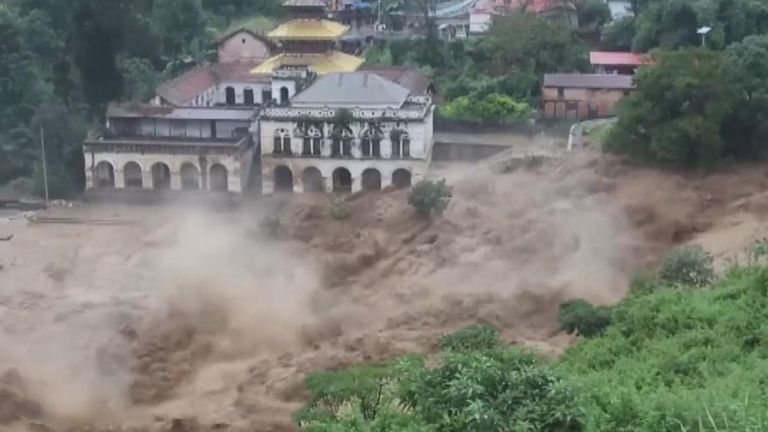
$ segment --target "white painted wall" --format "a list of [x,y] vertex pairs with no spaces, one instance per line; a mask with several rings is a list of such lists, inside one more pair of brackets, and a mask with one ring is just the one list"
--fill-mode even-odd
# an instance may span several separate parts
[[611,12],[612,19],[617,20],[626,17],[633,16],[630,0],[604,0],[607,2]]
[[[423,121],[396,122],[390,121],[382,123],[381,158],[362,158],[360,137],[367,125],[358,120],[349,125],[355,137],[352,150],[352,158],[331,158],[331,138],[323,138],[322,157],[302,157],[303,137],[297,135],[297,122],[262,119],[259,125],[262,161],[262,193],[267,194],[274,192],[274,171],[277,166],[283,165],[291,169],[294,179],[294,192],[302,192],[301,175],[307,167],[316,167],[321,171],[326,183],[326,191],[332,191],[332,174],[335,169],[342,167],[350,171],[353,181],[353,192],[361,189],[361,179],[363,171],[369,168],[377,169],[381,175],[383,188],[391,184],[393,171],[403,168],[412,173],[412,182],[416,182],[425,175],[431,160],[433,142],[433,109],[431,109]],[[410,135],[410,155],[408,159],[392,159],[392,143],[390,139],[390,131],[394,128],[404,130]],[[290,132],[293,156],[274,155],[274,138],[280,128]],[[330,137],[332,127],[330,123],[323,123],[323,137]]]
[[[199,155],[180,154],[125,153],[105,152],[84,152],[86,164],[85,170],[86,178],[86,188],[90,189],[95,187],[94,169],[100,162],[105,161],[110,163],[114,169],[115,187],[119,189],[125,187],[123,167],[129,162],[135,162],[139,164],[142,171],[143,189],[153,189],[152,166],[158,162],[162,162],[169,166],[171,177],[171,190],[182,190],[180,171],[183,164],[190,163],[196,166],[201,175],[201,188],[202,186],[202,175]],[[212,155],[206,155],[206,161],[207,169],[216,164],[221,164],[228,170],[228,191],[238,193],[242,192],[244,184],[247,180],[251,167],[252,152],[250,151],[240,156]]]
[[469,29],[470,33],[474,34],[485,33],[489,31],[492,22],[491,13],[470,13],[469,18]]
[[235,99],[237,105],[243,105],[245,102],[244,94],[246,89],[251,89],[254,93],[254,104],[262,104],[262,90],[271,88],[271,84],[265,83],[252,83],[230,82],[224,82],[220,83],[216,88],[213,104],[217,104],[226,105],[226,88],[231,87],[235,89]]

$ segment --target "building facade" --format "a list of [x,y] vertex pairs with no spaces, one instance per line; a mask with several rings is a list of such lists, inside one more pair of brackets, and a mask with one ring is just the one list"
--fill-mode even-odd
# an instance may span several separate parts
[[325,18],[325,0],[286,0],[290,19],[265,36],[245,30],[236,30],[218,41],[219,62],[193,69],[159,86],[150,104],[114,104],[109,107],[104,136],[83,143],[88,189],[199,190],[242,193],[251,185],[262,185],[261,193],[372,190],[394,185],[405,187],[424,175],[431,159],[433,136],[432,82],[422,75],[406,68],[369,68],[363,72],[356,72],[364,60],[335,50],[339,40],[349,28]]
[[542,90],[542,99],[544,119],[562,119],[581,120],[614,116],[616,112],[616,105],[624,97],[630,95],[634,88],[633,77],[628,75],[606,74],[585,74],[572,73],[568,74],[545,74]]
[[371,72],[331,74],[321,78],[291,100],[289,105],[265,108],[261,114],[260,129],[262,181],[262,193],[283,192],[355,192],[361,190],[379,190],[389,186],[406,187],[424,176],[431,160],[433,137],[433,106],[431,98],[425,95],[412,95],[410,90]]
[[106,131],[100,139],[86,141],[83,148],[86,168],[86,185],[92,189],[204,190],[241,193],[252,168],[254,148],[251,129],[253,125],[254,112],[249,110],[233,110],[198,108],[180,108],[139,105],[125,106],[113,105],[108,109]]

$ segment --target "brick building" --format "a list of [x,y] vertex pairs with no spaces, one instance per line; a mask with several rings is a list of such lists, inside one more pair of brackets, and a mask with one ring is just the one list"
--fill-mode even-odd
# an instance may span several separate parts
[[588,74],[567,73],[563,74],[545,74],[542,92],[543,114],[546,119],[587,119],[607,117],[615,115],[617,103],[625,96],[629,95],[634,88],[633,77],[628,75],[608,74]]

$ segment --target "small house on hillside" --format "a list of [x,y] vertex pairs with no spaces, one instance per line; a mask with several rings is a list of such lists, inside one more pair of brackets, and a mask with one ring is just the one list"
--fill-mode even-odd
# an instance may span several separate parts
[[616,74],[633,75],[637,68],[645,64],[649,63],[650,59],[648,55],[644,54],[638,54],[630,52],[616,52],[592,51],[590,54],[590,62],[594,68],[596,73],[603,74]]
[[544,119],[588,119],[615,116],[616,105],[623,97],[629,95],[634,89],[633,77],[629,75],[603,74],[557,73],[559,74],[545,74],[542,90],[542,99]]

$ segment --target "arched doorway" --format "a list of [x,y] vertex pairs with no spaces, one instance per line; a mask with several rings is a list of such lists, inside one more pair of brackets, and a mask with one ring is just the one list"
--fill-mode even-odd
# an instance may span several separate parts
[[367,191],[381,190],[382,186],[382,180],[380,172],[377,169],[371,168],[365,170],[362,174],[362,188]]
[[181,175],[181,182],[183,190],[196,190],[200,189],[200,174],[198,168],[194,164],[190,163],[184,163],[181,167],[180,173]]
[[325,190],[324,180],[320,171],[320,170],[314,167],[309,167],[304,170],[302,174],[302,181],[305,193],[313,193],[324,192]]
[[143,188],[143,180],[141,166],[137,163],[132,161],[126,163],[123,169],[124,179],[124,183],[126,188]]
[[106,161],[101,161],[96,165],[95,174],[95,179],[94,183],[97,188],[114,188],[115,186],[114,168],[113,168],[112,164]]
[[235,105],[236,103],[236,93],[234,88],[232,87],[226,87],[225,92],[225,99],[226,105]]
[[392,183],[395,187],[400,188],[407,188],[411,186],[412,179],[411,178],[412,176],[410,172],[404,169],[397,169],[393,174],[392,179]]
[[153,188],[157,190],[165,190],[170,189],[171,181],[171,176],[169,167],[165,163],[159,162],[153,165],[151,171],[152,169]]
[[211,166],[209,178],[210,186],[211,191],[219,191],[223,192],[228,191],[228,171],[223,165],[219,164],[215,164]]
[[352,177],[350,171],[345,168],[337,168],[333,173],[333,192],[351,192],[352,186]]
[[287,87],[281,87],[280,90],[280,104],[284,104],[288,103],[289,99],[289,91]]
[[274,173],[274,187],[276,192],[293,192],[293,178],[292,171],[287,167],[282,165],[275,168]]

